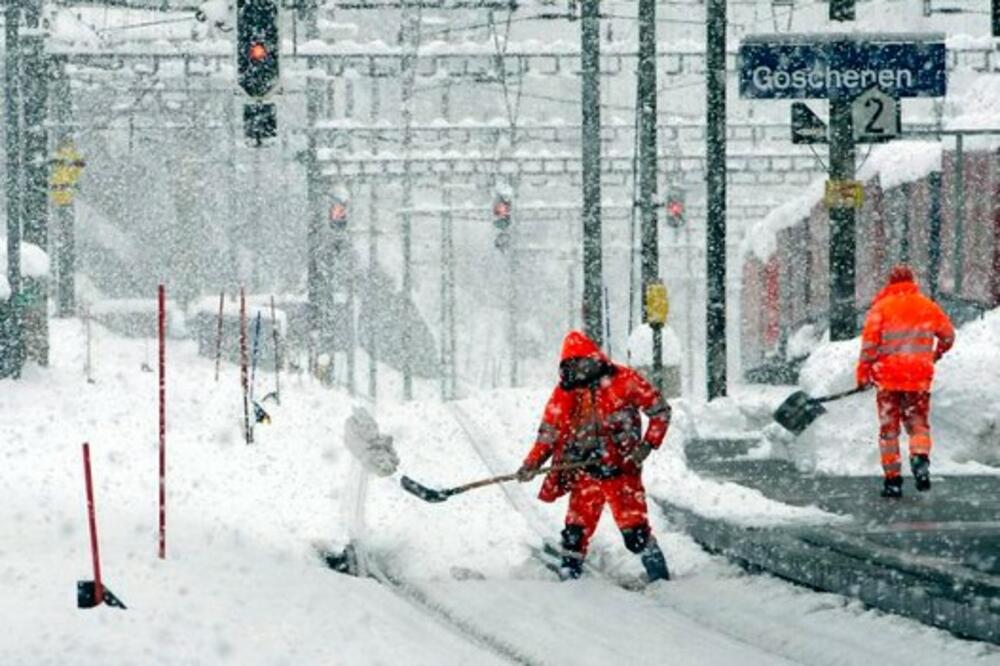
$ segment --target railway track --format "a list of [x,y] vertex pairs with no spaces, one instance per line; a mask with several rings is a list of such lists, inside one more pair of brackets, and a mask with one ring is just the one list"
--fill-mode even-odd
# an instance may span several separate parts
[[544,666],[546,662],[540,660],[525,650],[499,637],[488,629],[462,617],[461,613],[438,598],[426,587],[400,577],[385,569],[365,546],[365,506],[368,486],[366,473],[360,465],[356,463],[351,472],[352,491],[346,495],[349,532],[356,554],[358,566],[358,575],[371,577],[399,598],[417,609],[462,639],[490,654],[499,661],[524,666]]

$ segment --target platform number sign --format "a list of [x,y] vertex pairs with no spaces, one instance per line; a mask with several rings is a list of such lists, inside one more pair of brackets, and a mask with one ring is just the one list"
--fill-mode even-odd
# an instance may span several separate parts
[[859,143],[874,143],[893,140],[900,136],[901,130],[899,100],[887,94],[876,87],[872,87],[859,95],[852,104],[854,135],[855,141]]

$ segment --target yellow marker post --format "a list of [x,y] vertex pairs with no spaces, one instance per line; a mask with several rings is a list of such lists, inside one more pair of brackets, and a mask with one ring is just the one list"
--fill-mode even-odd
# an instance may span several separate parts
[[669,299],[666,285],[661,281],[656,281],[647,285],[645,293],[645,306],[646,320],[651,326],[658,327],[665,326],[669,312]]
[[66,143],[61,146],[51,161],[52,168],[50,178],[50,196],[54,205],[64,207],[72,204],[78,182],[82,174],[85,162],[72,143]]

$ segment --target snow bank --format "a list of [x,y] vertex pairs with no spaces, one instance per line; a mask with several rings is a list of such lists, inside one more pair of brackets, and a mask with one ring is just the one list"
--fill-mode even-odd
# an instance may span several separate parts
[[800,358],[808,355],[823,343],[829,339],[828,330],[820,330],[818,326],[814,324],[805,324],[795,331],[789,338],[787,344],[787,354],[789,358],[794,359]]
[[[20,267],[22,276],[37,278],[41,278],[48,275],[50,267],[49,257],[39,246],[22,241],[20,245]],[[0,236],[0,299],[6,299],[10,297],[10,286],[8,280],[7,245],[6,236]]]
[[[0,478],[0,611],[5,627],[0,646],[4,664],[272,664],[481,663],[485,654],[371,580],[333,575],[311,556],[310,541],[343,537],[337,506],[351,458],[340,442],[341,425],[351,410],[351,398],[307,380],[282,378],[282,406],[269,405],[274,423],[257,427],[254,446],[242,443],[238,368],[225,363],[221,382],[213,383],[214,363],[198,357],[193,343],[174,343],[168,348],[167,559],[156,559],[157,438],[155,373],[142,373],[143,343],[113,336],[95,326],[95,384],[87,384],[81,371],[85,346],[79,320],[53,320],[51,369],[28,368],[21,382],[0,381],[0,439],[4,444]],[[125,612],[104,607],[82,611],[75,607],[76,580],[92,579],[81,467],[81,441],[90,441],[104,581],[129,607]],[[274,379],[261,369],[257,380],[268,387]]]
[[[650,326],[644,324],[634,329],[628,341],[628,352],[631,364],[637,366],[652,366],[652,344],[653,332]],[[675,331],[670,325],[665,325],[662,330],[663,363],[665,367],[680,366],[682,357],[681,343]]]

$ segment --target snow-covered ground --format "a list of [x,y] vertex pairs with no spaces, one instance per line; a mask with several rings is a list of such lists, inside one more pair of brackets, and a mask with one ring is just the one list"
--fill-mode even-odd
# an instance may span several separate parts
[[[51,369],[30,369],[20,383],[0,382],[0,439],[4,458],[0,470],[0,616],[6,629],[0,643],[3,664],[501,664],[505,658],[386,585],[332,573],[317,562],[310,545],[319,538],[335,545],[359,538],[382,570],[419,590],[425,603],[515,649],[525,663],[566,664],[852,664],[905,658],[908,664],[1000,664],[996,650],[870,610],[836,596],[816,594],[763,576],[751,576],[705,553],[653,511],[653,519],[676,580],[639,593],[627,592],[599,578],[561,585],[529,557],[527,545],[558,532],[564,505],[543,505],[533,499],[536,484],[483,489],[432,506],[402,492],[396,479],[358,480],[359,468],[341,444],[342,425],[355,403],[343,392],[326,390],[307,378],[283,377],[283,404],[273,409],[273,424],[258,426],[253,447],[242,443],[238,371],[226,365],[219,384],[213,382],[214,364],[195,355],[194,343],[171,341],[168,350],[167,559],[156,559],[157,410],[155,374],[142,372],[146,345],[97,329],[93,385],[84,380],[82,324],[75,320],[55,320]],[[403,471],[428,484],[450,485],[513,468],[530,444],[547,389],[486,392],[452,405],[428,399],[406,404],[380,403],[377,414],[382,430],[394,436]],[[817,510],[783,508],[741,488],[698,479],[684,465],[680,438],[688,428],[680,404],[671,436],[649,465],[648,485],[652,494],[755,521],[830,519]],[[75,582],[91,577],[79,445],[91,443],[105,581],[130,609],[76,609]],[[607,516],[596,537],[594,557],[614,573],[639,572]],[[261,372],[258,390],[269,390],[273,377]]]

